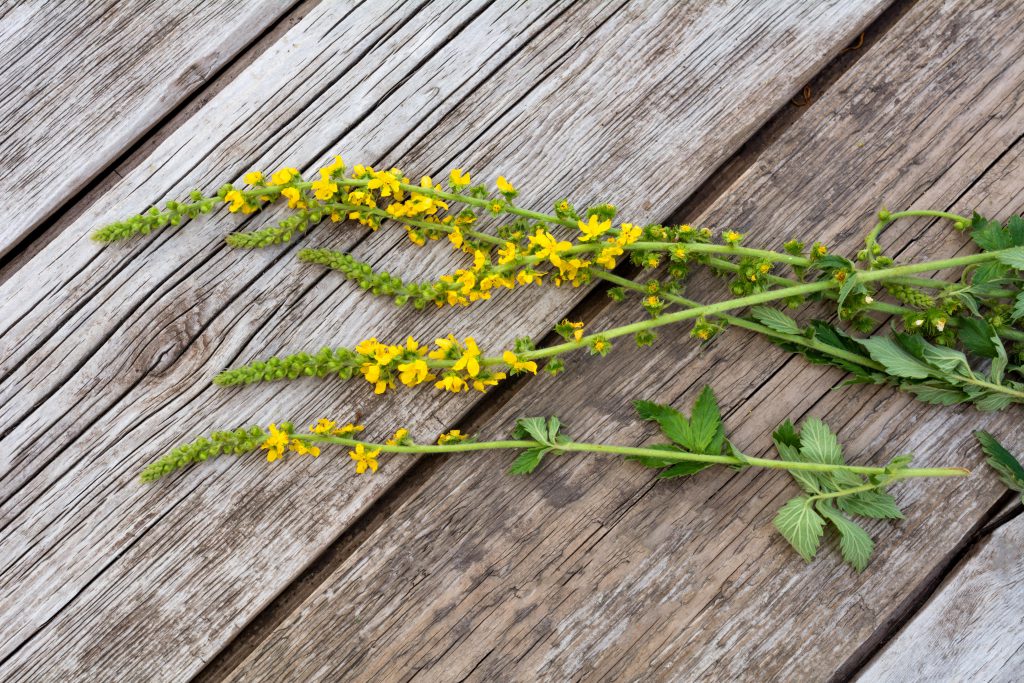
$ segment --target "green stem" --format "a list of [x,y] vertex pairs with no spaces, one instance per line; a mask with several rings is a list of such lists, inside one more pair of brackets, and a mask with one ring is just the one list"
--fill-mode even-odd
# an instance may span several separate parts
[[[699,462],[735,466],[754,466],[773,469],[825,472],[844,471],[864,475],[886,475],[885,467],[858,466],[776,460],[746,456],[737,457],[664,450],[649,448],[578,442],[565,442],[557,445],[556,449],[561,451],[599,453],[651,457],[668,462]],[[548,445],[532,440],[505,440],[481,442],[465,442],[442,445],[393,445],[369,442],[345,437],[315,434],[296,434],[295,438],[315,443],[328,443],[354,447],[361,444],[367,449],[391,453],[432,454],[543,447]],[[946,468],[920,468],[899,470],[893,474],[893,478],[914,477],[942,477],[967,476],[970,471],[963,468],[950,467]]]

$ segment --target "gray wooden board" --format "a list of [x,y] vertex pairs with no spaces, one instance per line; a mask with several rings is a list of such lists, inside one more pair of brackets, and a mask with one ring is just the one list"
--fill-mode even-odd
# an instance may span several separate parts
[[[532,381],[484,427],[481,437],[501,436],[517,416],[560,414],[574,438],[634,445],[659,438],[631,416],[630,400],[645,397],[687,408],[705,382],[713,384],[728,414],[727,433],[749,454],[771,454],[769,432],[783,420],[814,413],[835,427],[853,462],[879,464],[900,453],[915,452],[920,466],[967,465],[976,470],[968,480],[919,480],[893,489],[908,518],[900,523],[870,522],[878,554],[860,576],[840,562],[832,538],[814,564],[805,565],[771,526],[771,518],[797,488],[784,473],[712,470],[687,480],[660,482],[639,466],[582,454],[551,458],[531,477],[514,478],[503,473],[512,456],[450,457],[236,668],[231,680],[273,678],[287,671],[302,678],[406,679],[416,677],[467,680],[822,680],[836,673],[904,612],[919,586],[933,576],[1005,491],[984,465],[970,432],[985,427],[1013,445],[1024,440],[1018,413],[990,414],[924,405],[886,387],[861,386],[832,391],[844,375],[788,356],[761,339],[732,330],[701,351],[680,330],[665,330],[661,344],[643,352],[622,341],[608,358],[572,357],[566,375]],[[979,6],[923,4],[913,9],[717,200],[700,221],[749,229],[751,245],[775,245],[794,235],[823,235],[839,254],[855,252],[877,206],[948,208],[1004,217],[1024,208],[1024,146],[1018,138],[1024,119],[1023,18],[1012,2]],[[897,224],[883,240],[903,259],[936,258],[973,250],[946,224],[912,220]],[[637,319],[636,302],[615,307],[589,326],[591,331]],[[1004,642],[1021,642],[1020,620],[1013,625]],[[697,278],[690,290],[706,292],[713,284]],[[401,458],[391,457],[381,467],[403,467]]]
[[1024,547],[1024,517],[1017,516],[979,544],[975,551],[956,568],[929,602],[871,662],[857,679],[866,683],[882,682],[907,683],[921,682],[990,681],[1019,682],[1024,665],[1024,628],[1021,624],[1024,610],[1024,565],[1021,561],[1021,552]]
[[35,1],[14,5],[0,17],[0,41],[6,58],[0,72],[0,165],[4,170],[0,186],[0,257],[124,152],[136,140],[198,88],[268,26],[273,25],[294,3],[277,0],[238,3],[222,0],[201,3],[128,1],[76,3]]
[[[222,366],[315,343],[350,344],[373,333],[385,339],[485,329],[484,344],[504,345],[521,332],[541,334],[581,292],[527,291],[485,308],[417,314],[372,299],[345,282],[290,260],[294,247],[242,255],[224,248],[220,235],[236,226],[256,227],[271,218],[222,216],[126,245],[99,247],[86,240],[89,229],[195,186],[211,188],[251,166],[312,166],[338,150],[351,161],[397,163],[413,171],[441,172],[455,160],[486,178],[505,171],[542,206],[564,192],[587,201],[606,195],[612,177],[623,205],[643,220],[664,216],[885,6],[885,2],[829,3],[802,1],[785,5],[738,2],[686,6],[524,3],[515,8],[458,2],[432,4],[427,12],[414,7],[321,5],[256,61],[68,229],[0,287],[4,317],[0,422],[3,426],[0,539],[4,675],[11,679],[65,674],[175,680],[194,673],[404,471],[400,465],[373,478],[341,480],[328,459],[276,468],[254,459],[213,463],[147,488],[133,481],[141,465],[193,433],[288,415],[301,421],[328,412],[344,417],[361,408],[379,429],[403,422],[422,432],[439,432],[478,399],[406,393],[375,400],[363,386],[310,382],[232,390],[213,389],[205,381]],[[439,247],[410,260],[411,247],[392,250],[394,233],[348,230],[315,230],[299,243],[355,248],[361,256],[405,265],[412,275],[450,270],[457,259]],[[636,181],[652,168],[662,169],[658,186]],[[643,93],[634,100],[614,96],[618,92]]]

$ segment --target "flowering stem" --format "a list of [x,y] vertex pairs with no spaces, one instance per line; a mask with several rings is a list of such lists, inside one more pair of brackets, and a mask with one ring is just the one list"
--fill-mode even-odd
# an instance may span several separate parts
[[[957,477],[969,475],[969,470],[957,467],[899,469],[890,474],[885,467],[857,466],[767,459],[741,455],[739,457],[664,450],[660,449],[567,441],[557,445],[555,450],[657,458],[666,462],[699,462],[732,466],[754,466],[772,469],[825,472],[843,471],[864,475],[889,475],[894,479],[914,477]],[[345,437],[316,434],[297,434],[293,437],[313,443],[327,443],[353,447],[363,445],[366,449],[389,453],[420,454],[431,454],[533,448],[545,448],[549,445],[533,440],[504,440],[480,442],[463,442],[440,445],[395,445],[369,442]],[[868,488],[878,488],[873,484]]]

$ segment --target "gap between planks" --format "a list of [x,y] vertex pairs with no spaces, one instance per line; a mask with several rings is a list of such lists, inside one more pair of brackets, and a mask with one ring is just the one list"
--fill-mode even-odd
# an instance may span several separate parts
[[[418,493],[447,460],[448,456],[417,459],[405,474],[382,492],[379,498],[367,507],[338,539],[327,547],[305,570],[243,628],[192,680],[206,683],[223,680],[298,607],[346,560],[358,551],[363,542],[396,510]],[[825,65],[800,91],[812,93],[812,102],[800,106],[788,101],[745,141],[737,151],[723,161],[665,220],[667,224],[683,222],[690,216],[699,214],[756,162],[762,152],[808,111],[810,104],[856,64],[914,5],[918,0],[897,0],[863,30],[862,36]],[[530,377],[520,376],[497,387],[470,408],[453,426],[465,432],[474,432],[529,385]],[[855,671],[862,667],[919,609],[948,573],[982,536],[980,527],[992,520],[986,518],[965,542],[961,553],[957,553],[909,610],[895,628],[886,630],[884,639],[857,661]],[[569,310],[566,317],[589,323],[610,305],[606,292],[612,285],[601,282]],[[632,280],[640,271],[626,262],[614,272]],[[553,344],[559,339],[552,331],[541,340],[541,346]],[[784,363],[771,376],[784,370]]]

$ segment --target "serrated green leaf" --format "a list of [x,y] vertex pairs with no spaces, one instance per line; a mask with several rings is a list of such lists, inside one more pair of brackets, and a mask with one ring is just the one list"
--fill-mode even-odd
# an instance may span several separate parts
[[872,490],[840,497],[835,501],[841,510],[850,514],[877,519],[903,519],[904,516],[892,496],[884,491]]
[[1001,251],[997,256],[998,261],[1017,270],[1024,271],[1024,247],[1019,246]]
[[988,412],[997,412],[1004,409],[1013,403],[1013,397],[1009,394],[993,392],[987,392],[974,399],[974,405],[979,411]]
[[801,446],[800,453],[810,462],[839,465],[844,464],[841,448],[836,437],[825,423],[814,416],[807,418],[803,423],[800,436]]
[[927,403],[939,405],[955,405],[966,401],[970,398],[964,392],[952,387],[946,386],[939,386],[923,383],[914,384],[910,383],[901,384],[901,388],[913,394],[920,400]]
[[1014,322],[1024,317],[1024,290],[1017,295],[1011,317]]
[[547,430],[545,417],[524,417],[517,420],[513,434],[514,438],[521,439],[531,438],[542,443],[547,443]]
[[793,425],[791,421],[787,419],[773,432],[772,437],[776,444],[782,443],[799,449],[800,445],[800,435]]
[[559,418],[553,416],[548,418],[547,425],[547,443],[554,444],[557,440],[560,427],[560,422]]
[[779,511],[773,521],[774,526],[807,563],[815,557],[826,522],[814,509],[807,496],[798,496],[787,502]]
[[532,473],[542,461],[544,455],[551,450],[545,447],[535,447],[527,449],[520,453],[507,470],[509,474],[515,475]]
[[913,356],[893,339],[885,336],[876,336],[861,340],[861,344],[865,346],[869,354],[874,360],[883,365],[890,374],[900,377],[919,379],[924,379],[930,376],[933,371],[929,366]]
[[1022,502],[1024,502],[1024,466],[1003,446],[989,432],[979,430],[974,433],[987,457],[987,462],[996,472],[1006,487],[1013,491],[1021,493]]
[[859,287],[859,282],[855,274],[847,277],[839,291],[837,298],[838,307],[842,307],[845,301],[854,290],[854,289]]
[[687,450],[694,451],[692,434],[689,421],[680,413],[670,406],[659,404],[650,401],[638,400],[633,402],[635,409],[641,419],[657,422],[664,435],[672,441]]
[[1006,350],[998,336],[993,336],[991,340],[996,350],[996,357],[992,359],[990,369],[990,381],[997,385],[1003,384],[1004,374],[1009,362]]
[[[966,356],[958,350],[931,344],[919,337],[913,337],[922,341],[920,348],[921,358],[930,365],[946,373],[959,372],[970,375],[970,367]],[[908,338],[912,335],[902,335]]]
[[797,335],[802,332],[796,321],[784,313],[776,309],[764,305],[752,307],[751,313],[754,318],[763,325],[777,332],[785,334]]
[[1024,219],[1019,215],[1012,215],[1007,222],[1007,229],[1010,235],[1012,244],[1016,246],[1024,246]]
[[977,355],[989,358],[996,358],[997,350],[991,339],[997,335],[991,325],[986,321],[975,318],[958,318],[958,335],[965,348]]
[[[794,470],[788,470],[788,472],[802,489],[809,494],[814,495],[821,493],[823,489],[823,484],[817,473],[805,470]],[[793,462],[808,462],[800,453],[799,448],[782,441],[776,440],[775,444],[781,460]]]
[[984,251],[994,251],[1004,249],[1013,246],[1012,239],[1008,230],[1004,230],[1002,225],[996,221],[983,220],[981,221],[976,221],[971,236],[977,245]]
[[840,534],[840,550],[844,560],[858,572],[862,572],[867,566],[874,548],[874,543],[870,536],[860,525],[846,517],[824,501],[820,501],[817,506],[819,512],[824,515]]
[[717,452],[712,452],[710,448],[715,440],[716,434],[722,431],[721,418],[716,398],[710,386],[705,385],[695,402],[690,419],[690,426],[692,437],[692,448],[694,452],[711,454],[716,455],[721,453],[721,444],[719,444]]

